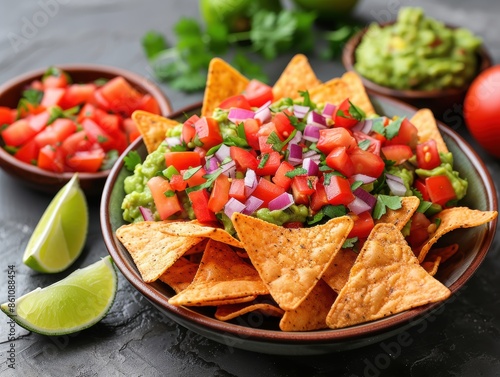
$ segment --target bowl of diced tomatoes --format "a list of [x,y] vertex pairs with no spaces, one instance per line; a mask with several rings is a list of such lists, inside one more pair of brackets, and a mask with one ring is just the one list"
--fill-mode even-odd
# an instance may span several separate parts
[[83,190],[89,194],[100,194],[111,167],[128,145],[140,135],[130,115],[136,110],[144,110],[155,114],[168,115],[171,111],[170,102],[158,87],[146,78],[132,72],[113,67],[87,64],[56,66],[41,69],[18,76],[0,86],[0,165],[6,172],[38,190],[52,193],[58,191],[77,171]]

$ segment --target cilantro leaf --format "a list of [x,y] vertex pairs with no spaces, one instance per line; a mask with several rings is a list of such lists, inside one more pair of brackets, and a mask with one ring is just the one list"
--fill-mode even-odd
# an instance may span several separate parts
[[124,158],[124,163],[127,170],[133,172],[136,166],[137,165],[142,163],[142,159],[137,151],[130,151]]
[[268,144],[272,145],[273,150],[278,151],[276,152],[281,152],[286,145],[295,137],[297,130],[293,130],[289,137],[283,141],[281,141],[281,140],[275,131],[271,132],[266,141]]
[[159,53],[168,48],[167,42],[164,36],[156,31],[152,30],[149,31],[143,36],[141,41],[143,49],[148,60],[154,59]]
[[302,104],[303,106],[312,107],[312,102],[310,98],[309,92],[306,90],[304,91],[299,91],[299,95],[304,98],[303,99]]
[[300,167],[285,173],[285,176],[289,178],[293,178],[296,176],[303,175],[307,175],[307,169]]
[[396,136],[398,135],[401,125],[405,117],[401,117],[403,118],[399,118],[396,120],[391,122],[385,127],[386,133],[385,137],[389,140],[390,140]]
[[261,159],[259,163],[258,168],[260,169],[264,168],[265,165],[269,159],[270,155],[269,153],[265,153],[261,155]]
[[353,248],[358,240],[358,237],[354,237],[350,238],[347,238],[344,242],[342,246],[342,248]]
[[111,169],[114,164],[117,160],[119,156],[119,154],[117,150],[113,149],[107,152],[100,168],[101,172],[102,171]]
[[358,147],[361,149],[366,151],[369,147],[371,145],[371,141],[367,139],[363,140],[358,143]]
[[242,51],[238,51],[235,55],[232,61],[232,65],[241,73],[245,76],[252,79],[256,79],[264,83],[269,82],[269,78],[263,70],[263,65],[255,62],[247,57]]
[[297,26],[297,21],[291,11],[283,11],[278,14],[271,11],[262,10],[253,15],[250,33],[250,39],[255,50],[260,51],[265,58],[271,60],[275,58],[278,54],[292,48],[293,37]]
[[203,167],[201,165],[193,168],[191,168],[186,170],[183,175],[183,179],[186,180],[190,179],[193,176]]
[[22,94],[22,98],[26,99],[27,102],[33,105],[38,105],[40,104],[43,97],[43,92],[39,90],[35,89],[26,89],[28,90],[24,90]]
[[401,199],[402,198],[398,196],[384,195],[381,194],[377,196],[377,201],[374,207],[372,215],[374,219],[379,219],[387,212],[387,208],[394,210],[401,208],[402,204]]
[[364,111],[360,108],[354,104],[349,100],[349,105],[350,103],[349,110],[349,115],[353,118],[359,121],[363,119],[365,119],[366,115]]

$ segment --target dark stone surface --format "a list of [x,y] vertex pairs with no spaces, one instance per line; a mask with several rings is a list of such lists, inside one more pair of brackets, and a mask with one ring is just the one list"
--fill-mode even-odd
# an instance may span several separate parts
[[[16,326],[15,355],[15,371],[8,368],[10,343],[7,339],[9,331],[8,319],[2,315],[0,323],[0,375],[45,376],[190,376],[203,375],[220,376],[387,376],[500,376],[500,245],[497,236],[492,248],[476,274],[458,294],[444,306],[441,312],[399,336],[359,349],[322,356],[298,357],[274,356],[243,351],[212,342],[181,327],[159,313],[120,275],[117,299],[109,314],[102,322],[78,334],[53,338],[36,335]],[[172,37],[172,24],[181,16],[198,16],[197,1],[133,0],[63,0],[18,1],[0,0],[0,83],[29,70],[54,64],[87,62],[112,65],[129,69],[150,78],[148,66],[140,47],[141,36],[149,29],[157,29]],[[38,220],[52,197],[25,188],[5,173],[0,174],[0,302],[7,301],[7,265],[15,265],[17,296],[61,279],[74,269],[89,265],[107,254],[100,231],[98,198],[90,200],[90,228],[86,249],[69,271],[54,275],[44,275],[33,272],[21,263],[23,250]],[[500,61],[500,26],[498,22],[500,3],[490,0],[473,2],[448,0],[437,3],[430,0],[412,1],[406,0],[366,1],[360,2],[355,14],[360,21],[387,20],[401,5],[422,5],[427,13],[448,23],[466,26],[482,36],[496,63]],[[344,71],[340,61],[326,62],[311,56],[311,62],[321,80],[339,75]],[[186,95],[161,85],[176,110],[201,99],[201,94]],[[265,65],[272,82],[276,79],[291,56],[284,56]],[[484,160],[498,185],[500,174],[499,161],[489,157],[472,142]],[[466,128],[460,121],[454,121],[453,128],[470,141]],[[11,43],[13,34],[25,38],[19,46]],[[28,30],[26,24],[38,22],[36,29]],[[57,5],[51,8],[43,7],[49,3]]]

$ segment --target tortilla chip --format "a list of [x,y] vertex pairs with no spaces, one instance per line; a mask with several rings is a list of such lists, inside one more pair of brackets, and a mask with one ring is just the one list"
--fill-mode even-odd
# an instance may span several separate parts
[[182,238],[166,235],[161,232],[161,228],[169,223],[167,222],[143,221],[122,226],[116,230],[116,235],[130,254],[136,265],[143,279],[147,283],[152,282],[156,280],[170,267],[188,250],[193,246],[204,239],[200,237],[188,237]]
[[275,101],[285,97],[296,98],[300,96],[299,91],[309,91],[313,88],[321,84],[321,82],[316,76],[305,55],[301,54],[296,54],[291,60],[285,68],[273,87],[273,96]]
[[279,326],[282,331],[310,331],[328,328],[326,322],[326,318],[332,305],[338,295],[321,279],[315,286],[302,303],[294,310],[286,311],[281,320]]
[[270,302],[270,300],[263,301],[258,299],[251,302],[238,304],[222,305],[218,307],[215,313],[215,317],[219,320],[224,321],[228,321],[242,315],[252,312],[259,312],[262,316],[267,317],[283,317],[284,311],[275,304]]
[[211,302],[217,302],[264,294],[268,294],[268,290],[255,269],[240,258],[236,254],[228,245],[210,239],[203,255],[199,268],[191,284],[183,291],[169,299],[169,303],[176,306],[185,305],[206,305]]
[[367,116],[374,115],[375,111],[366,91],[362,81],[359,75],[352,71],[348,71],[342,75],[341,80],[346,83],[349,89],[350,93],[349,97],[352,103],[353,103],[364,111]]
[[229,305],[245,303],[253,301],[259,296],[256,295],[248,295],[250,296],[238,297],[240,298],[226,299],[209,301],[205,301],[199,304],[199,306],[217,306]]
[[207,226],[194,222],[173,222],[161,228],[164,233],[172,236],[191,237],[201,237],[208,238],[236,247],[243,248],[242,243],[232,236],[226,231],[224,229]]
[[431,110],[427,109],[419,109],[409,121],[418,129],[419,143],[422,143],[428,140],[433,139],[436,141],[438,152],[448,153],[448,149],[444,141],[440,132],[435,118]]
[[193,263],[187,259],[183,257],[181,257],[169,268],[159,277],[159,281],[160,280],[168,285],[177,293],[181,292],[188,287],[191,283],[199,267],[199,264]]
[[323,274],[323,280],[329,285],[331,289],[338,293],[343,287],[347,283],[350,271],[357,257],[357,253],[356,253],[351,249],[341,248],[335,256],[330,264]]
[[420,250],[417,254],[420,262],[424,260],[428,252],[434,243],[443,235],[453,230],[460,228],[466,228],[475,227],[484,224],[493,220],[497,217],[498,213],[497,211],[483,211],[471,209],[467,207],[454,207],[452,208],[448,208],[435,215],[432,220],[434,223],[438,218],[440,222],[435,232],[431,234],[429,240],[421,246]]
[[267,286],[272,296],[283,310],[295,310],[311,291],[341,247],[353,225],[353,220],[347,216],[335,218],[322,225],[309,228],[288,229],[240,213],[234,213],[232,217],[233,224],[249,256],[252,263]]
[[444,263],[450,258],[454,255],[455,255],[459,248],[459,245],[455,243],[450,245],[438,248],[432,248],[428,253],[426,257],[426,261],[429,257],[434,256],[439,256],[441,259],[441,264]]
[[404,229],[403,228],[418,208],[420,203],[420,199],[415,196],[411,196],[407,197],[403,197],[401,202],[402,206],[398,210],[387,209],[386,213],[379,219],[375,221],[375,224],[384,223],[389,223],[393,224],[400,230]]
[[144,143],[149,154],[156,150],[161,143],[165,140],[167,131],[180,123],[178,121],[169,119],[155,114],[140,110],[137,110],[132,113],[132,118],[143,138]]
[[203,241],[195,245],[188,250],[184,253],[184,256],[190,256],[195,254],[199,254],[203,253],[206,247],[207,243],[209,239],[204,239]]
[[248,85],[249,80],[225,61],[219,58],[213,58],[210,62],[208,70],[208,74],[201,113],[202,116],[212,116],[213,111],[219,106],[222,101],[228,98],[242,93]]
[[335,78],[331,80],[318,86],[314,87],[308,90],[311,101],[317,104],[331,103],[337,105],[339,105],[341,102],[350,97],[350,91],[348,85],[338,78]]
[[439,265],[440,265],[441,261],[441,257],[437,256],[433,256],[435,257],[427,257],[425,261],[421,263],[421,265],[429,274],[429,275],[433,276],[437,273]]
[[412,250],[405,240],[401,232],[393,224],[377,224],[373,229],[363,247],[352,269],[347,283],[340,292],[329,313],[327,319],[328,326],[332,328],[341,328],[386,317],[412,308],[446,299],[451,293],[448,288],[428,274],[420,265]]

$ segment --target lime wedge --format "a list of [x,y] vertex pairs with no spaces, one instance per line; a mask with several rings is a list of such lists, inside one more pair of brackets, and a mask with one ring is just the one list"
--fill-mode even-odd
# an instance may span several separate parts
[[76,173],[72,178],[54,197],[45,211],[31,236],[24,253],[23,262],[31,268],[39,272],[54,273],[62,271],[72,264],[78,257],[82,251],[85,243],[88,227],[88,210],[85,196],[79,185],[78,177]]
[[38,288],[20,297],[13,303],[8,302],[1,305],[0,309],[18,324],[28,330],[45,335],[61,335],[76,332],[92,326],[106,315],[114,300],[117,288],[117,275],[111,257],[107,256],[99,261],[84,268],[76,270],[65,278],[45,288]]

